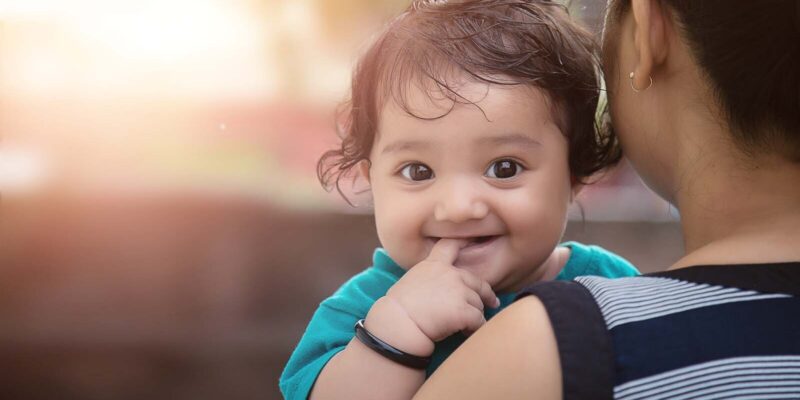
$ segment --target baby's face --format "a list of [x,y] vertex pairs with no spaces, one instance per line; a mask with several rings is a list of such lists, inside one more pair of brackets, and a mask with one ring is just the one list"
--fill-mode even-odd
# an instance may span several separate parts
[[[529,87],[488,85],[484,83],[469,83],[459,88],[459,93],[480,105],[459,104],[444,118],[429,120],[412,117],[391,101],[382,111],[378,134],[371,152],[369,173],[378,234],[383,246],[394,260],[407,270],[424,259],[438,238],[464,238],[470,243],[459,252],[455,266],[466,269],[485,280],[497,291],[515,291],[538,277],[537,269],[558,243],[564,231],[568,204],[571,196],[567,141],[558,127],[542,92]],[[409,93],[408,107],[419,116],[437,117],[452,106],[450,101],[432,101],[424,92]]]

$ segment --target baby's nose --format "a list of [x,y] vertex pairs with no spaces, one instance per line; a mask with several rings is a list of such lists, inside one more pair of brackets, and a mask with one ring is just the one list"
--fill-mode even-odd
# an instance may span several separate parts
[[488,205],[479,191],[466,182],[461,182],[444,186],[439,193],[439,197],[434,210],[434,216],[435,220],[453,222],[457,223],[475,219],[481,219],[487,216],[489,209]]

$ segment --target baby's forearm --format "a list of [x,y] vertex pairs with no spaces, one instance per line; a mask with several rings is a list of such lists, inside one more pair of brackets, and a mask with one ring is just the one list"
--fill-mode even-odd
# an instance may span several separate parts
[[410,399],[424,382],[425,378],[425,370],[416,370],[403,366],[381,356],[361,343],[357,339],[353,339],[344,350],[334,356],[321,372],[311,392],[310,400],[331,399]]
[[[425,371],[407,367],[390,360],[381,355],[354,338],[344,349],[331,359],[321,372],[312,390],[310,398],[314,400],[325,399],[410,399],[422,385],[425,379]],[[376,336],[395,347],[411,354],[420,355],[430,355],[433,350],[433,344],[398,307],[385,299],[381,299],[373,305],[366,319],[366,327]]]

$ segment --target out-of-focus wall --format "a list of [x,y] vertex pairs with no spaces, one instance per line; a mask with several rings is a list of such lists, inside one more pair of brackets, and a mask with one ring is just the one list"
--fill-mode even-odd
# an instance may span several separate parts
[[[279,398],[276,379],[317,304],[348,278],[368,265],[372,250],[378,245],[371,216],[322,212],[289,212],[251,201],[184,197],[165,199],[116,199],[99,202],[63,202],[43,208],[35,205],[4,207],[4,225],[20,229],[2,231],[0,238],[0,264],[3,268],[0,295],[0,356],[5,367],[0,375],[0,390],[12,399],[133,399],[146,398],[238,399]],[[569,225],[565,239],[600,244],[629,258],[644,271],[656,271],[670,264],[681,251],[680,233],[675,223],[631,222],[574,222]]]
[[[370,36],[387,20],[406,6],[407,1],[241,0],[36,0],[17,2],[0,0],[0,361],[0,397],[11,399],[251,399],[278,398],[277,377],[317,304],[353,274],[367,266],[378,243],[368,205],[351,208],[336,195],[323,192],[315,178],[315,162],[321,153],[335,144],[333,109],[346,96],[350,67]],[[565,238],[600,244],[629,258],[644,271],[662,270],[682,253],[680,235],[672,209],[642,186],[630,167],[624,166],[581,193]],[[597,28],[603,2],[573,1],[571,13]]]

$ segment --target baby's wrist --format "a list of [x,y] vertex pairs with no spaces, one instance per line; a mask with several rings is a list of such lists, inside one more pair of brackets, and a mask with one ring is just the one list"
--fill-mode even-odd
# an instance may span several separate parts
[[365,326],[372,334],[394,347],[406,353],[422,357],[430,356],[433,352],[435,343],[422,331],[398,302],[384,295],[374,303],[365,320]]

